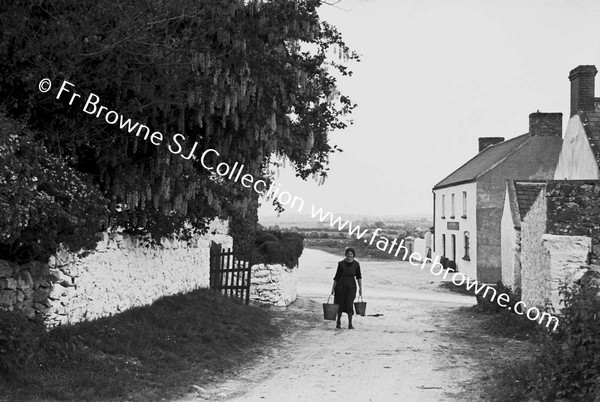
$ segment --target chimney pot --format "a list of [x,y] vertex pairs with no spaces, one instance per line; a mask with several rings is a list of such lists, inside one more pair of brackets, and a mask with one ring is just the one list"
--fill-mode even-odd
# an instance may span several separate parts
[[492,145],[503,142],[506,139],[503,137],[481,137],[478,139],[479,145],[479,152],[483,151],[483,150]]
[[569,75],[569,79],[571,83],[571,107],[570,116],[576,115],[578,111],[593,111],[595,108],[595,100],[594,96],[595,92],[595,77],[597,73],[597,68],[593,65],[580,65],[571,71]]
[[529,136],[553,136],[562,137],[562,113],[542,113],[538,111],[529,115]]

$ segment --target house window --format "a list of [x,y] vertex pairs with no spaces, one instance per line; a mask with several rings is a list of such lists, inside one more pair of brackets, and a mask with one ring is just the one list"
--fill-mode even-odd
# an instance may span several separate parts
[[464,234],[464,249],[465,254],[463,258],[463,260],[470,261],[470,255],[469,257],[470,249],[470,235],[468,231],[465,231]]
[[451,195],[451,214],[450,218],[453,219],[455,218],[455,195],[453,192]]
[[442,246],[443,254],[442,252],[443,257],[446,257],[446,235],[444,234],[442,234]]
[[462,218],[466,218],[467,216],[467,195],[466,191],[463,191],[462,194],[462,205],[463,207]]
[[441,215],[441,219],[445,219],[445,195],[442,195],[441,208],[442,212]]

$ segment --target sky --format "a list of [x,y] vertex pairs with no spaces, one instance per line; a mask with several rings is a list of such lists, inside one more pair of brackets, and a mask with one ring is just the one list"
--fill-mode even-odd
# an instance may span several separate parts
[[[354,124],[345,130],[330,133],[330,142],[345,150],[330,157],[330,174],[323,185],[295,177],[291,168],[283,169],[277,179],[282,189],[318,208],[340,214],[389,215],[432,214],[432,187],[478,153],[478,137],[502,137],[509,139],[528,132],[528,115],[535,111],[563,113],[563,134],[569,115],[570,87],[569,72],[578,65],[595,64],[600,70],[600,2],[593,0],[343,0],[335,6],[323,5],[320,10],[321,18],[336,26],[342,34],[347,45],[361,55],[361,62],[350,64],[354,75],[339,82],[339,89],[359,105],[352,114]],[[264,202],[259,211],[259,218],[276,214],[269,202]],[[308,205],[302,212],[311,212]]]

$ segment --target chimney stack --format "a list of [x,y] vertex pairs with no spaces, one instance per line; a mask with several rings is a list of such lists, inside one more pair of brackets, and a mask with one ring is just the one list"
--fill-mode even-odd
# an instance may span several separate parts
[[479,143],[479,152],[483,151],[485,149],[490,146],[504,141],[505,137],[481,137],[478,139]]
[[569,75],[569,79],[571,82],[571,107],[570,116],[576,115],[578,111],[593,111],[595,107],[594,103],[595,89],[595,76],[597,73],[597,68],[593,65],[580,65],[571,71]]
[[553,136],[562,137],[562,113],[542,113],[538,111],[529,115],[529,136]]

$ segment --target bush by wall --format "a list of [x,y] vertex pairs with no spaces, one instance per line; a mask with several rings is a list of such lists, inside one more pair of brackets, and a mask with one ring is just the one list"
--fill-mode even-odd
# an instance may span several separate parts
[[81,248],[94,248],[97,240],[96,235],[105,223],[108,212],[107,201],[96,188],[61,160],[49,154],[45,147],[35,142],[33,134],[20,122],[8,118],[0,111],[0,212],[0,259],[24,262],[36,259],[45,260],[56,251],[60,243],[76,252]]
[[548,335],[541,353],[536,360],[529,381],[529,388],[534,395],[542,400],[594,400],[595,396],[600,395],[600,274],[596,278],[584,277],[580,284],[570,286],[562,285],[560,292],[564,300],[560,324],[557,331]]
[[293,232],[267,231],[261,229],[255,232],[255,244],[254,263],[273,264],[283,264],[290,268],[298,265],[298,261],[303,251],[304,243],[304,237],[302,234]]

